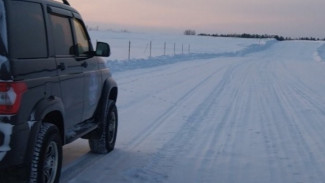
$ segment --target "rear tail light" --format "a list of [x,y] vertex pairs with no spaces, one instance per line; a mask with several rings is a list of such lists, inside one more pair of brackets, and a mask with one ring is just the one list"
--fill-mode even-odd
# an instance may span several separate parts
[[23,94],[27,89],[27,87],[25,83],[19,82],[15,83],[11,82],[5,83],[7,82],[0,82],[0,114],[16,114],[20,108],[21,100]]

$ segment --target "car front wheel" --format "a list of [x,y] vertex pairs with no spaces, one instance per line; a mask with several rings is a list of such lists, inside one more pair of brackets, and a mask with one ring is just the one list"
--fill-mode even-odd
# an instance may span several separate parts
[[116,106],[114,101],[110,101],[103,107],[102,112],[100,119],[100,123],[99,127],[96,131],[97,134],[98,132],[98,138],[90,138],[89,141],[90,148],[92,152],[97,153],[104,154],[110,152],[114,149],[116,140],[118,124],[118,114]]

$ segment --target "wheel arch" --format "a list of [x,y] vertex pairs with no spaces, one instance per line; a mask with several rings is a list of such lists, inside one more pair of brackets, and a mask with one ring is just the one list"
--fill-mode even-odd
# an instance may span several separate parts
[[65,132],[64,121],[64,108],[63,103],[61,99],[57,97],[51,97],[49,98],[41,101],[35,106],[32,114],[34,115],[32,118],[34,117],[34,120],[38,122],[46,122],[51,123],[57,126],[60,131],[60,135],[63,142],[61,143],[64,143],[64,136]]
[[[118,94],[118,90],[117,83],[111,78],[107,78],[104,83],[102,90],[102,91],[97,107],[96,111],[94,115],[94,119],[99,125],[101,122],[100,118],[101,119],[103,114],[103,110],[108,103],[108,102],[112,102],[116,103]],[[99,138],[98,135],[98,130],[93,130],[95,131],[91,132],[82,138],[90,139],[88,138]]]
[[113,87],[110,91],[109,94],[109,99],[114,101],[115,102],[116,102],[118,93],[118,91],[117,87]]
[[65,133],[64,129],[65,129],[64,127],[63,116],[61,112],[57,110],[56,111],[52,111],[45,115],[42,121],[43,124],[45,122],[50,123],[56,125],[59,130],[61,139],[63,144],[65,143],[65,138],[64,131]]
[[108,94],[109,96],[109,100],[114,100],[112,101],[116,102],[118,94],[118,89],[117,84],[112,78],[108,78],[105,82],[104,89],[102,94],[103,96],[101,97],[105,97],[105,94]]
[[30,161],[30,160],[33,154],[33,148],[32,148],[36,142],[37,136],[43,122],[47,122],[55,125],[58,127],[62,143],[63,144],[65,143],[64,116],[64,109],[63,104],[61,99],[57,97],[49,97],[51,98],[43,99],[36,104],[33,109],[30,115],[29,123],[30,127],[30,133],[29,137],[28,144],[30,144],[30,147],[27,152],[25,160],[26,160],[29,165]]

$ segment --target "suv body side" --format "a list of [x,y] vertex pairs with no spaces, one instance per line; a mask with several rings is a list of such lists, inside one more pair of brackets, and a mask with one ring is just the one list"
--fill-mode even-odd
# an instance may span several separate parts
[[[0,63],[0,83],[24,83],[26,90],[22,93],[19,111],[13,114],[0,113],[0,168],[5,168],[29,164],[30,157],[32,152],[31,148],[35,141],[35,136],[43,121],[53,123],[59,128],[63,145],[89,133],[98,126],[96,119],[97,111],[101,104],[101,99],[107,95],[115,102],[117,97],[117,86],[104,62],[101,58],[94,56],[89,36],[79,13],[69,6],[52,1],[44,0],[2,0],[5,10],[4,14],[6,19],[7,35],[5,42],[7,51],[6,60]],[[70,40],[60,39],[64,37]],[[67,51],[66,45],[70,45]]]

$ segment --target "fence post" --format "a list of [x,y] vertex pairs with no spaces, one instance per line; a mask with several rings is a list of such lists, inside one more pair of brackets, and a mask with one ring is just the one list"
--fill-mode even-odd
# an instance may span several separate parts
[[174,55],[176,55],[176,43],[174,43]]
[[129,45],[128,54],[128,60],[130,61],[131,47],[131,41],[129,41]]
[[152,41],[150,41],[150,53],[149,58],[151,58],[152,54]]
[[182,54],[184,54],[184,45],[182,43]]
[[164,57],[166,54],[166,42],[164,42]]

